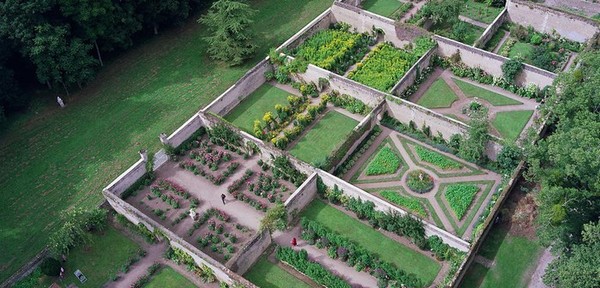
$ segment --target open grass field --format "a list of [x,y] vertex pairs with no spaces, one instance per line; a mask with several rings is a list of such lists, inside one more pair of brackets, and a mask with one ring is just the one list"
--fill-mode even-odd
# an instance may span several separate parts
[[535,264],[542,250],[542,248],[536,242],[523,237],[510,236],[504,228],[494,228],[490,233],[484,243],[479,253],[484,257],[494,261],[495,265],[489,269],[479,265],[474,265],[467,273],[463,287],[477,287],[486,288],[497,287],[501,283],[503,287],[527,287],[529,279],[528,274]]
[[523,110],[519,111],[512,111],[498,112],[493,120],[491,124],[495,127],[504,139],[511,142],[517,140],[522,131],[533,114],[533,110]]
[[437,108],[447,108],[451,106],[454,101],[458,100],[458,98],[448,85],[443,79],[439,78],[432,83],[432,84],[416,103],[420,105],[430,109]]
[[331,230],[351,239],[362,246],[366,249],[378,255],[383,260],[393,263],[399,268],[416,275],[426,284],[432,283],[441,267],[441,265],[433,260],[387,237],[381,233],[319,200],[314,200],[301,215],[317,222],[319,222]]
[[335,111],[330,111],[325,114],[297,143],[290,151],[291,154],[306,162],[315,164],[323,162],[326,157],[330,155],[337,146],[344,142],[349,133],[358,125],[358,121],[340,113]]
[[487,101],[491,104],[495,106],[514,105],[519,105],[523,103],[499,94],[472,84],[459,79],[453,78],[453,80],[457,85],[465,94],[468,97],[477,97],[483,99]]
[[229,113],[224,118],[248,133],[253,134],[253,124],[255,120],[262,120],[264,114],[269,111],[275,114],[275,105],[280,104],[284,106],[288,105],[287,97],[290,93],[269,84],[264,84],[246,98]]
[[389,17],[401,6],[402,2],[395,0],[366,0],[361,3],[362,7],[366,10],[382,16]]
[[243,277],[247,279],[256,285],[260,287],[283,288],[310,288],[311,286],[303,282],[278,266],[270,262],[263,255],[251,268]]
[[144,288],[162,288],[166,287],[189,288],[193,288],[197,286],[182,275],[177,272],[170,267],[166,266],[168,267],[164,267],[152,277],[151,281],[146,285],[145,284]]
[[[90,287],[102,287],[105,283],[110,281],[112,276],[118,274],[121,268],[129,259],[137,254],[140,247],[134,242],[110,226],[100,234],[94,234],[91,244],[86,245],[82,245],[71,250],[68,256],[67,261],[64,265],[65,271],[65,277],[62,283],[66,286],[73,284],[81,288]],[[32,273],[31,275],[20,282],[16,287],[48,287],[54,282],[61,282],[57,277],[49,277],[39,273]],[[89,279],[83,284],[72,274],[78,269]],[[37,283],[40,285],[28,286],[24,283]]]
[[477,21],[489,24],[492,23],[495,18],[502,12],[503,8],[499,7],[492,7],[488,6],[485,2],[476,2],[472,0],[468,0],[462,8],[460,14],[464,16],[472,19]]
[[64,109],[58,109],[52,100],[8,124],[0,136],[0,220],[0,241],[3,247],[0,257],[0,281],[4,280],[41,250],[46,244],[48,235],[58,226],[58,214],[67,208],[96,206],[102,201],[101,189],[138,159],[137,151],[143,148],[156,152],[160,147],[159,132],[170,133],[230,86],[255,64],[264,58],[270,48],[279,45],[331,5],[331,0],[287,0],[271,1],[251,1],[251,6],[259,11],[253,18],[254,41],[258,48],[256,56],[245,65],[233,67],[213,62],[205,53],[207,46],[202,37],[207,35],[206,29],[192,19],[183,27],[167,31],[111,61],[86,88],[63,99],[68,106]]
[[512,47],[509,53],[509,58],[521,57],[526,60],[524,61],[529,63],[530,61],[530,56],[533,51],[534,47],[532,44],[518,41]]

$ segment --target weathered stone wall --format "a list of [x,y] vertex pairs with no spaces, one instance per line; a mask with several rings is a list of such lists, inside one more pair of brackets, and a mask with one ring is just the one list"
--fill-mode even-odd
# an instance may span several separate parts
[[266,79],[264,73],[273,69],[272,65],[269,63],[268,59],[264,59],[250,70],[232,86],[201,111],[208,111],[221,116],[225,116],[227,114],[244,99],[266,82]]
[[104,189],[109,191],[115,195],[119,196],[143,176],[147,172],[145,167],[146,161],[140,159],[114,180],[108,185]]
[[482,35],[476,40],[474,45],[473,46],[480,48],[484,47],[488,41],[489,41],[502,25],[508,18],[508,12],[506,8],[505,7],[502,11],[495,19],[486,29]]
[[317,194],[317,173],[312,173],[307,179],[285,202],[284,205],[288,213],[288,222],[292,222],[294,217],[301,211],[311,202],[314,200]]
[[165,144],[167,144],[173,147],[177,147],[191,136],[197,130],[204,125],[202,121],[197,114],[195,114],[169,136],[168,137]]
[[531,26],[537,31],[550,34],[555,31],[563,37],[578,42],[584,42],[593,37],[599,30],[599,24],[592,20],[584,17],[553,9],[552,8],[518,0],[511,0],[507,2],[507,8],[509,16],[511,22],[517,23],[526,27]]
[[348,4],[339,2],[335,2],[331,8],[333,20],[335,22],[344,22],[350,24],[357,32],[361,33],[365,32],[370,33],[373,31],[373,27],[382,29],[384,31],[383,40],[391,42],[397,47],[403,47],[410,42],[409,40],[399,39],[396,35],[396,26],[393,20],[370,12]]
[[249,270],[249,269],[258,259],[271,244],[272,240],[270,232],[266,229],[260,232],[256,233],[252,239],[241,249],[235,257],[231,259],[226,263],[226,267],[230,269],[240,275],[242,275]]
[[436,48],[432,48],[421,57],[406,73],[391,90],[390,90],[392,94],[396,95],[400,95],[405,89],[414,84],[415,81],[419,73],[429,66],[432,58],[436,51]]
[[317,32],[324,29],[327,29],[333,21],[331,14],[331,8],[329,8],[313,20],[294,35],[277,48],[277,51],[281,52],[285,52],[285,50],[290,50],[295,48],[307,39],[309,38]]
[[[326,186],[331,187],[337,185],[343,192],[347,196],[356,198],[357,197],[365,201],[370,201],[374,203],[377,210],[386,212],[395,211],[402,215],[408,214],[405,210],[401,209],[386,202],[373,195],[362,190],[342,180],[322,170],[318,170],[318,175]],[[469,250],[469,243],[427,222],[424,222],[425,232],[427,236],[435,235],[440,237],[444,242],[453,247],[465,252]]]
[[[461,57],[461,61],[469,67],[478,67],[487,73],[497,77],[502,77],[503,75],[501,67],[504,62],[508,60],[508,58],[480,49],[437,35],[433,37],[438,43],[438,47],[437,51],[438,55],[445,57],[450,57],[458,51]],[[552,84],[557,75],[548,71],[532,66],[528,64],[524,64],[523,70],[517,78],[516,83],[521,86],[526,86],[532,83],[541,88]]]
[[[369,106],[374,107],[382,101],[385,94],[377,90],[364,85],[314,65],[309,64],[305,73],[297,74],[296,80],[300,80],[317,83],[319,78],[324,78],[328,80],[330,88],[339,92],[342,94],[346,94],[360,100]],[[288,57],[289,60],[293,59],[292,57]]]

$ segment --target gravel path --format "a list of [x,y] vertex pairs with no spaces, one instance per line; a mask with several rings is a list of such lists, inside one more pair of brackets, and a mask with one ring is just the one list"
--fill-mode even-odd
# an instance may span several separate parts
[[531,276],[530,281],[528,287],[533,288],[548,288],[542,281],[542,277],[544,274],[546,268],[549,264],[554,258],[550,251],[550,248],[546,248],[542,253],[539,259],[538,258],[537,266],[535,270]]

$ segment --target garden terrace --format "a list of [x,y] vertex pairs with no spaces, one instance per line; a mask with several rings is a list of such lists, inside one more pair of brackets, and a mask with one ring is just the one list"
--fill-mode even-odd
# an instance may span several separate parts
[[512,59],[517,58],[526,63],[548,71],[557,73],[565,70],[569,68],[574,58],[581,51],[583,44],[565,39],[557,35],[551,35],[534,31],[531,27],[527,28],[514,23],[504,23],[492,38],[486,45],[487,50]]
[[332,29],[321,30],[309,38],[298,47],[291,52],[293,56],[307,61],[322,68],[336,73],[342,75],[347,71],[349,67],[361,60],[368,50],[368,46],[375,40],[369,35],[363,32],[362,34],[350,32],[351,26],[344,23],[335,23]]
[[405,2],[397,0],[366,0],[361,2],[362,8],[366,10],[382,16],[390,18],[396,20],[400,20],[413,6],[413,2]]
[[[126,201],[153,219],[218,261],[224,263],[235,255],[258,228],[265,211],[276,203],[283,203],[293,192],[296,188],[287,174],[260,159],[257,155],[228,144],[217,145],[218,141],[205,135],[192,138],[185,146],[192,149],[182,151],[183,155],[174,157],[172,161],[168,161],[155,171],[156,180],[150,185],[128,197]],[[225,206],[221,201],[221,194],[226,195]],[[196,213],[194,220],[190,215],[190,209]],[[299,185],[304,179],[292,179]]]
[[[358,148],[360,152],[353,159],[353,164],[350,169],[339,171],[340,177],[358,187],[443,229],[464,239],[470,239],[474,224],[485,208],[481,203],[487,203],[500,184],[501,176],[493,172],[486,170],[427,144],[384,127],[381,133],[363,146]],[[425,176],[416,178],[417,182],[427,180],[433,181],[433,187],[421,190],[415,190],[409,180],[410,174],[421,170]],[[379,167],[400,162],[396,169],[389,169],[378,175],[369,175],[369,167]],[[381,157],[382,151],[387,151],[385,157]]]
[[533,124],[533,116],[538,104],[535,100],[524,98],[497,87],[480,83],[467,79],[458,77],[452,73],[451,69],[447,70],[437,68],[431,74],[407,100],[418,104],[444,115],[466,123],[471,119],[470,115],[474,110],[487,109],[490,122],[489,133],[511,142],[516,142],[525,129]]
[[390,42],[381,43],[376,47],[348,74],[348,78],[376,89],[386,92],[390,91],[405,74],[418,60],[423,55],[430,49],[434,47],[435,43],[429,38],[421,37],[416,39],[414,43],[408,45],[402,49],[397,49]]

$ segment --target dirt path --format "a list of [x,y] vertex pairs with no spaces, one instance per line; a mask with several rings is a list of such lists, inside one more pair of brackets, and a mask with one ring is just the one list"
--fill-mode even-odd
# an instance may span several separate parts
[[130,287],[141,277],[147,274],[147,270],[152,264],[157,263],[162,263],[163,255],[167,248],[167,244],[161,243],[151,245],[146,242],[139,243],[139,240],[134,240],[140,244],[147,253],[146,256],[132,266],[128,272],[128,273],[119,275],[120,277],[117,281],[111,282],[104,286],[107,288]]
[[485,23],[469,18],[465,16],[459,15],[459,20],[466,22],[475,26],[477,26],[481,28],[485,29],[487,28],[489,24]]
[[578,55],[578,53],[572,52],[571,54],[570,52],[569,58],[567,63],[562,70],[564,72],[569,70],[572,66]]
[[[421,1],[417,3],[414,3],[413,1],[413,6],[398,22],[405,23],[424,6],[427,1]],[[400,1],[403,2],[408,2],[406,1]]]
[[499,42],[496,47],[495,46],[492,52],[496,54],[498,54],[500,49],[504,43],[508,40],[510,36],[510,32],[508,32],[504,31],[504,35],[503,36]]
[[550,251],[550,248],[546,248],[542,253],[540,257],[537,262],[537,265],[533,273],[530,278],[530,281],[528,287],[533,288],[548,288],[542,281],[542,277],[544,274],[546,269],[549,264],[554,258]]

